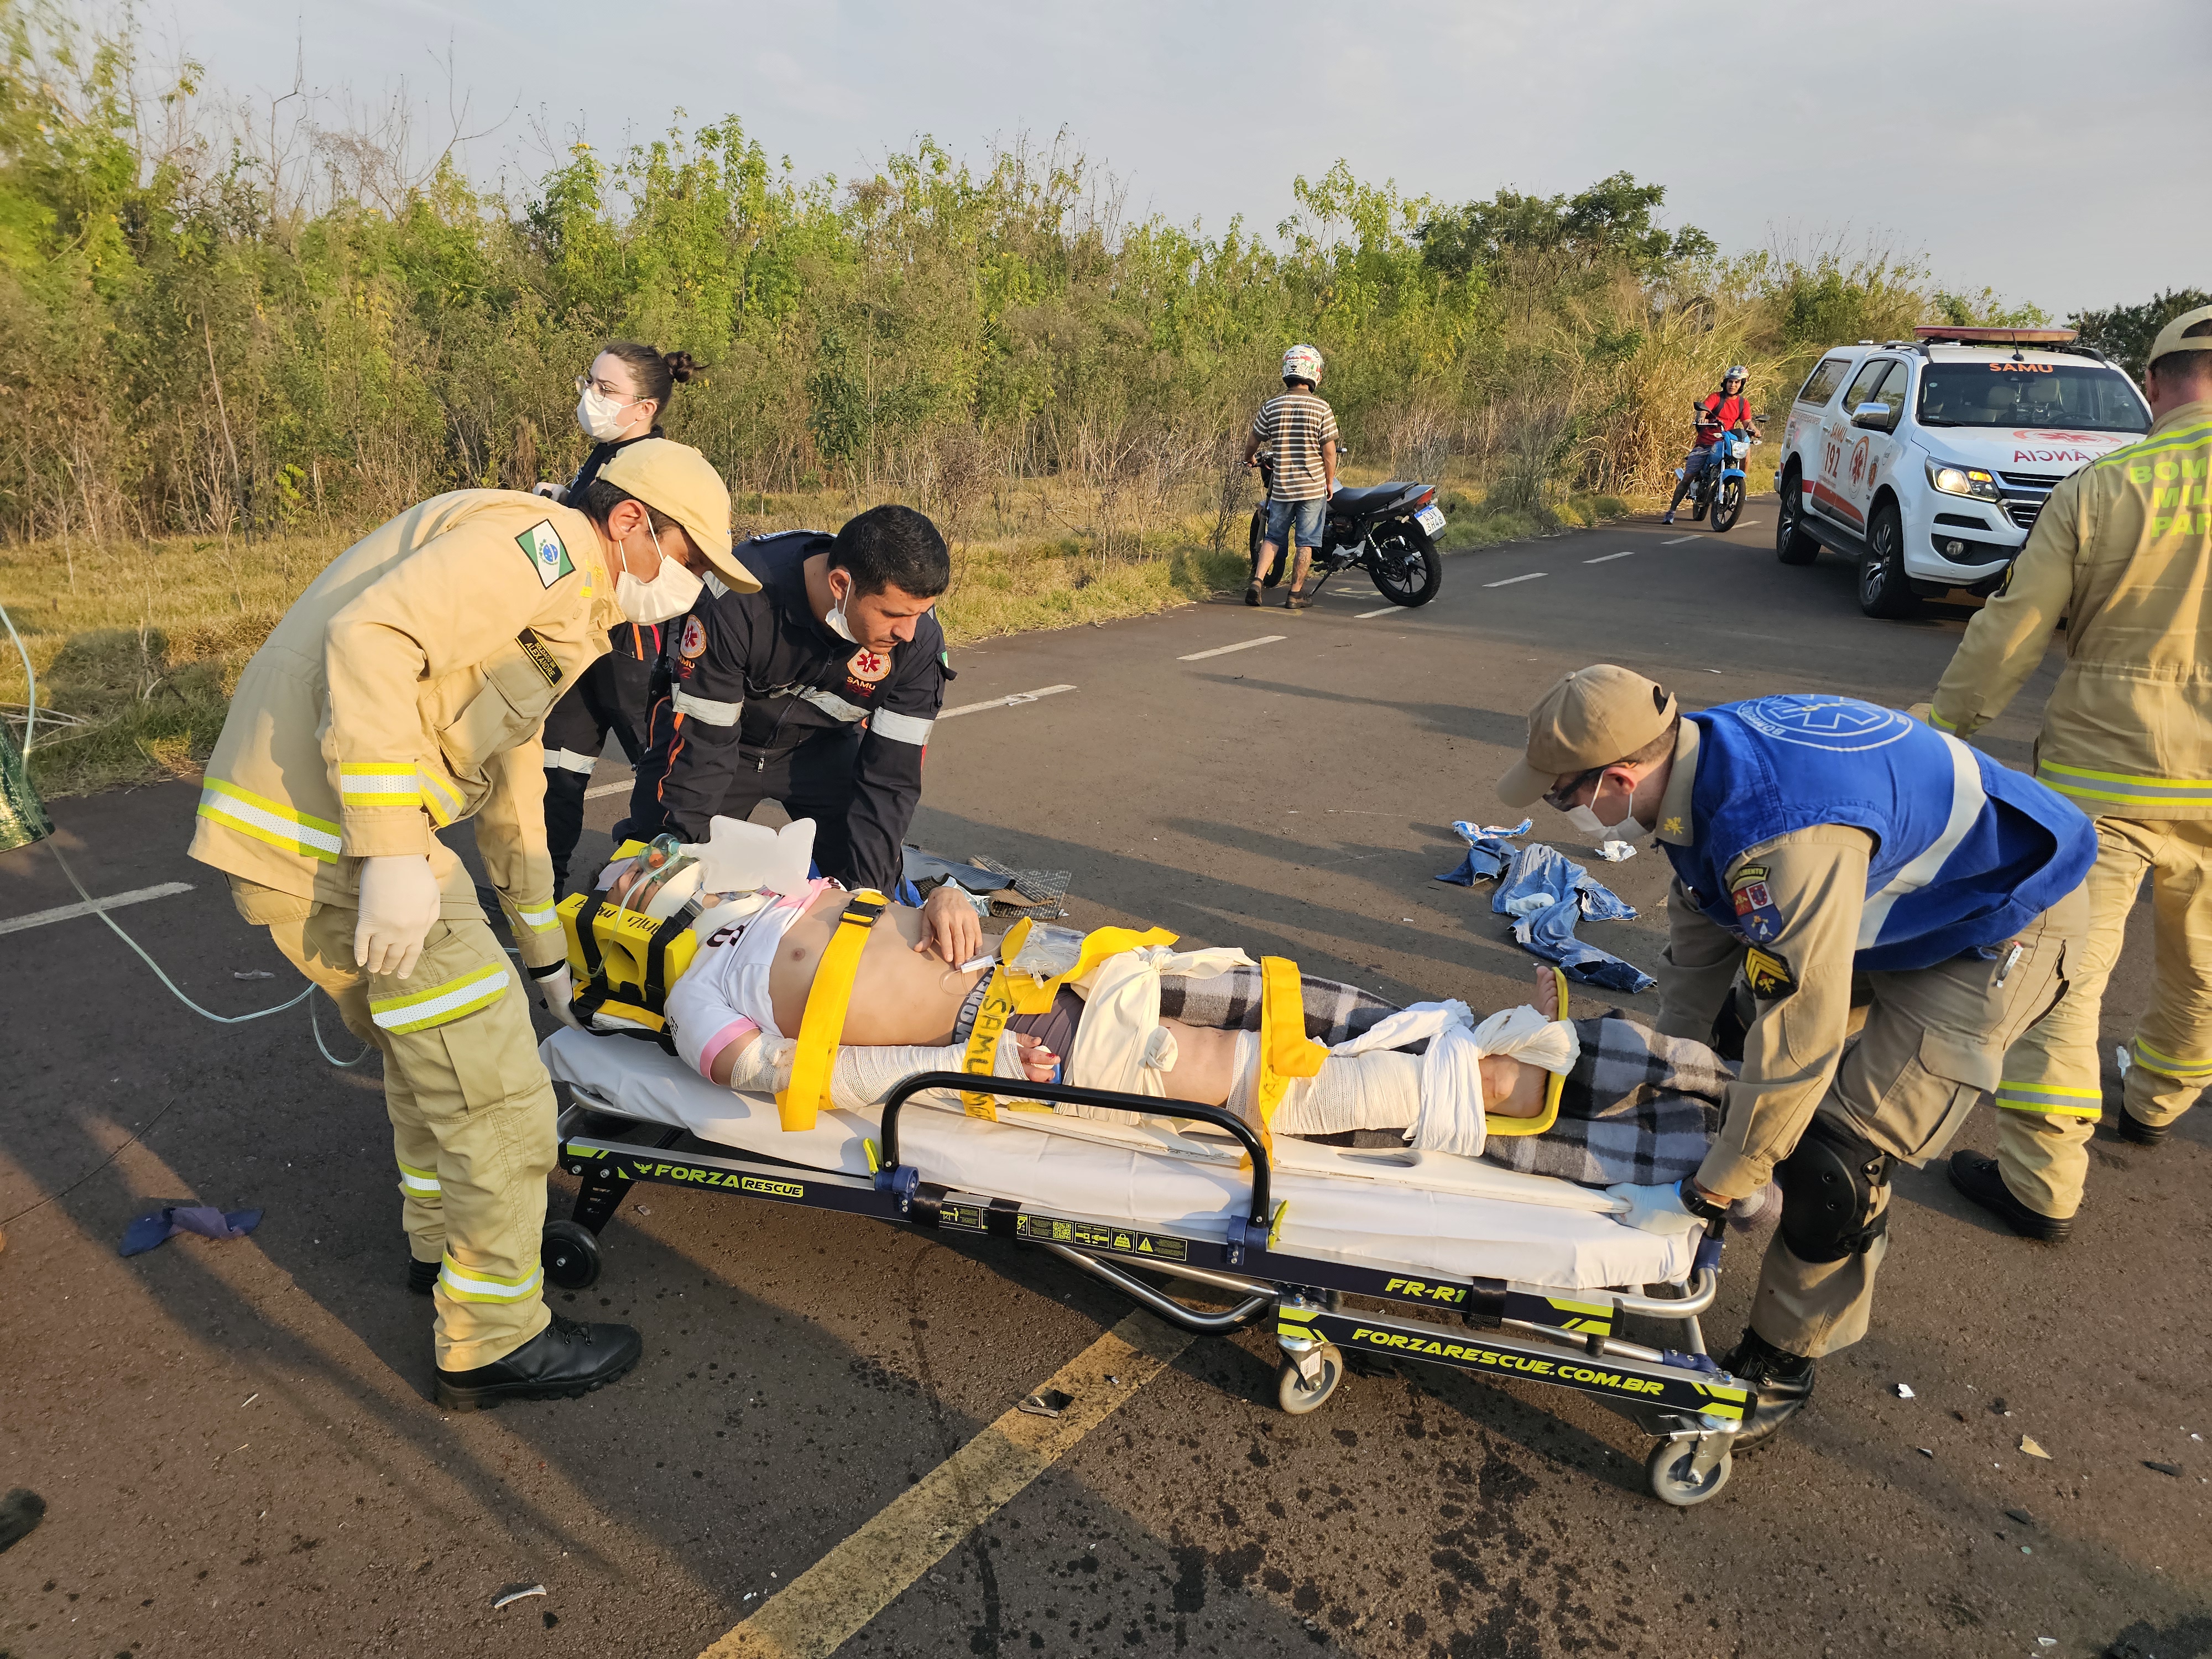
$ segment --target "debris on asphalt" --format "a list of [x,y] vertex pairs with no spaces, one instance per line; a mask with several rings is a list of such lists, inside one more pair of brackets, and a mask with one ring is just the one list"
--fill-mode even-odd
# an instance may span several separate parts
[[2049,1461],[2052,1455],[2032,1437],[2024,1435],[2019,1439],[2018,1449],[2023,1453],[2035,1458]]
[[1893,1385],[1896,1396],[1905,1401],[1916,1398],[1915,1392],[1908,1383],[1899,1382]]
[[2051,1647],[2057,1645],[2057,1638],[2042,1636],[2038,1636],[2036,1639],[2039,1647]]
[[238,981],[249,981],[271,980],[275,977],[273,972],[266,970],[251,970],[249,971],[234,972],[233,978]]
[[2180,1478],[2184,1472],[2179,1464],[2154,1460],[2143,1460],[2143,1467],[2175,1478]]
[[1461,864],[1452,871],[1436,877],[1438,881],[1470,887],[1479,879],[1499,879],[1510,866],[1514,849],[1504,844],[1506,840],[1527,834],[1533,827],[1533,817],[1515,826],[1479,825],[1468,821],[1455,821],[1451,829],[1469,844],[1469,851]]
[[2122,1045],[2115,1049],[2115,1062],[2118,1072],[2121,1078],[2124,1079],[2132,1064],[2131,1057],[2126,1047]]
[[1989,1403],[1989,1409],[1996,1414],[2004,1415],[2010,1415],[2006,1400],[2002,1396],[1993,1396]]
[[1619,841],[1608,841],[1592,850],[1596,857],[1609,862],[1620,862],[1636,857],[1638,849],[1631,843]]
[[11,1490],[0,1498],[0,1552],[3,1552],[33,1531],[40,1523],[46,1510],[46,1499],[30,1489],[19,1487]]
[[493,1610],[499,1610],[520,1601],[533,1597],[545,1596],[548,1593],[545,1586],[541,1583],[510,1589],[503,1592],[495,1599],[492,1604]]
[[1058,1390],[1044,1389],[1032,1394],[1018,1402],[1018,1409],[1024,1413],[1056,1419],[1066,1407],[1073,1403],[1073,1396]]
[[131,1221],[118,1247],[118,1254],[125,1258],[152,1250],[181,1231],[216,1240],[233,1240],[252,1232],[264,1217],[261,1209],[244,1209],[225,1212],[211,1206],[173,1205]]
[[1933,1449],[1926,1447],[1916,1448],[1922,1455],[1933,1459],[1936,1455]]
[[258,1396],[258,1390],[250,1395],[241,1403],[241,1407],[251,1405]]
[[2031,1512],[2021,1508],[2008,1508],[2003,1512],[2010,1518],[2018,1523],[2026,1526],[2033,1526],[2034,1522]]

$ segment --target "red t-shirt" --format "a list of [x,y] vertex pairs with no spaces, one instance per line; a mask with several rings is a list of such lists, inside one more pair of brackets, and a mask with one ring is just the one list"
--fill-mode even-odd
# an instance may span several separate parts
[[1708,447],[1717,441],[1721,434],[1749,419],[1748,401],[1741,394],[1729,397],[1716,392],[1703,399],[1700,407],[1706,412],[1698,418],[1697,441],[1698,447]]

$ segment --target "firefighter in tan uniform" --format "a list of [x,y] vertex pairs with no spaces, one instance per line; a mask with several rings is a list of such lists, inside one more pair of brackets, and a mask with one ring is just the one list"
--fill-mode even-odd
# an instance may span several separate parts
[[[683,614],[709,566],[732,587],[757,586],[731,555],[728,494],[710,465],[690,447],[655,439],[626,447],[573,507],[513,492],[469,489],[434,498],[391,520],[337,557],[301,595],[244,671],[206,774],[191,854],[228,874],[239,911],[337,1002],[349,1030],[381,1050],[415,1289],[435,1291],[438,1400],[451,1407],[580,1394],[621,1376],[641,1352],[635,1330],[565,1321],[544,1305],[539,1259],[547,1176],[556,1159],[555,1097],[537,1050],[522,975],[565,1021],[569,990],[544,836],[540,729],[547,708],[608,646],[606,629],[625,617],[645,623]],[[466,868],[435,831],[473,817],[477,844],[520,948],[520,975],[489,928]]]
[[[1662,688],[1626,669],[1601,664],[1565,677],[1531,713],[1527,756],[1498,784],[1500,797],[1517,807],[1544,799],[1589,835],[1656,833],[1674,871],[1659,1030],[1705,1040],[1741,970],[1757,1005],[1721,1131],[1696,1176],[1676,1185],[1614,1187],[1631,1206],[1620,1220],[1656,1231],[1689,1231],[1777,1179],[1785,1198],[1745,1333],[1722,1364],[1756,1391],[1737,1448],[1762,1441],[1810,1398],[1816,1359],[1863,1337],[1887,1243],[1889,1169],[1937,1157],[1978,1100],[1997,1086],[1997,1055],[2057,994],[2060,958],[2087,919],[2079,886],[2095,854],[2090,823],[2056,793],[1899,712],[1837,696],[1778,695],[1683,715]],[[1872,992],[1863,1032],[1846,1048],[1856,979]]]
[[2173,319],[2154,340],[2145,383],[2154,421],[2144,440],[2087,465],[2053,490],[2003,588],[1972,621],[1935,696],[1929,718],[1937,729],[1966,737],[2002,711],[2042,660],[2053,629],[2064,619],[2066,665],[2047,704],[2035,752],[2037,776],[2095,819],[2100,854],[2088,882],[2090,932],[2067,968],[2068,996],[2009,1051],[1998,1093],[1998,1158],[1962,1151],[1951,1162],[1954,1183],[2027,1236],[2063,1241],[2081,1200],[2089,1142],[2103,1104],[2098,1040],[2100,1001],[2144,874],[2151,876],[2154,951],[2154,996],[2133,1040],[2116,1127],[2125,1139],[2155,1146],[2212,1078],[2212,306]]

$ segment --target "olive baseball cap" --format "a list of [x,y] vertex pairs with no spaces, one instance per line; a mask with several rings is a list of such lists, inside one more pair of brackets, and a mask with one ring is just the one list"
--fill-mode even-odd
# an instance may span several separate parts
[[1526,753],[1498,782],[1498,794],[1507,805],[1524,808],[1540,799],[1561,776],[1618,763],[1652,742],[1667,730],[1679,712],[1676,699],[1655,683],[1625,668],[1602,663],[1575,671],[1556,682],[1529,714]]
[[2161,356],[2185,351],[2212,350],[2212,326],[2207,326],[2203,333],[2193,337],[2185,337],[2190,329],[2212,324],[2212,306],[2204,306],[2188,311],[2172,319],[2159,332],[2146,359],[2147,364],[2154,365]]
[[647,438],[624,445],[604,465],[598,477],[680,525],[723,581],[736,592],[758,592],[762,583],[732,554],[731,501],[726,486],[710,462],[696,448],[669,440]]

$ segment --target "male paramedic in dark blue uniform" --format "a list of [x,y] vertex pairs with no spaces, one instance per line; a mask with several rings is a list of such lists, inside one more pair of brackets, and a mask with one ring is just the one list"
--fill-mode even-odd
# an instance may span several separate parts
[[951,579],[947,546],[929,519],[904,506],[881,506],[857,515],[834,537],[814,532],[782,532],[738,544],[734,555],[761,580],[760,592],[738,592],[713,580],[687,617],[670,624],[653,679],[646,758],[637,769],[628,818],[615,829],[617,842],[672,831],[686,842],[705,842],[716,814],[744,819],[763,799],[778,799],[792,818],[816,821],[815,858],[821,872],[853,887],[896,892],[902,876],[902,842],[920,797],[924,753],[951,672],[933,606]]
[[[1784,1199],[1745,1334],[1722,1364],[1756,1391],[1736,1449],[1765,1439],[1810,1398],[1816,1359],[1864,1336],[1886,1239],[1889,1168],[1938,1156],[1978,1101],[1997,1088],[2005,1049],[2063,995],[2065,955],[2080,948],[2088,915],[2081,884],[2096,854],[2094,830],[2077,810],[2048,788],[1905,714],[1850,698],[1779,695],[1683,716],[1663,689],[1626,669],[1600,664],[1561,679],[1530,714],[1527,755],[1499,783],[1499,795],[1518,807],[1543,798],[1585,830],[1656,835],[1674,871],[1659,1030],[1706,1038],[1741,970],[1757,1006],[1721,1131],[1698,1172],[1676,1187],[1615,1187],[1632,1206],[1621,1220],[1657,1231],[1685,1231],[1778,1179]],[[1865,1026],[1847,1048],[1856,979],[1864,986]]]

